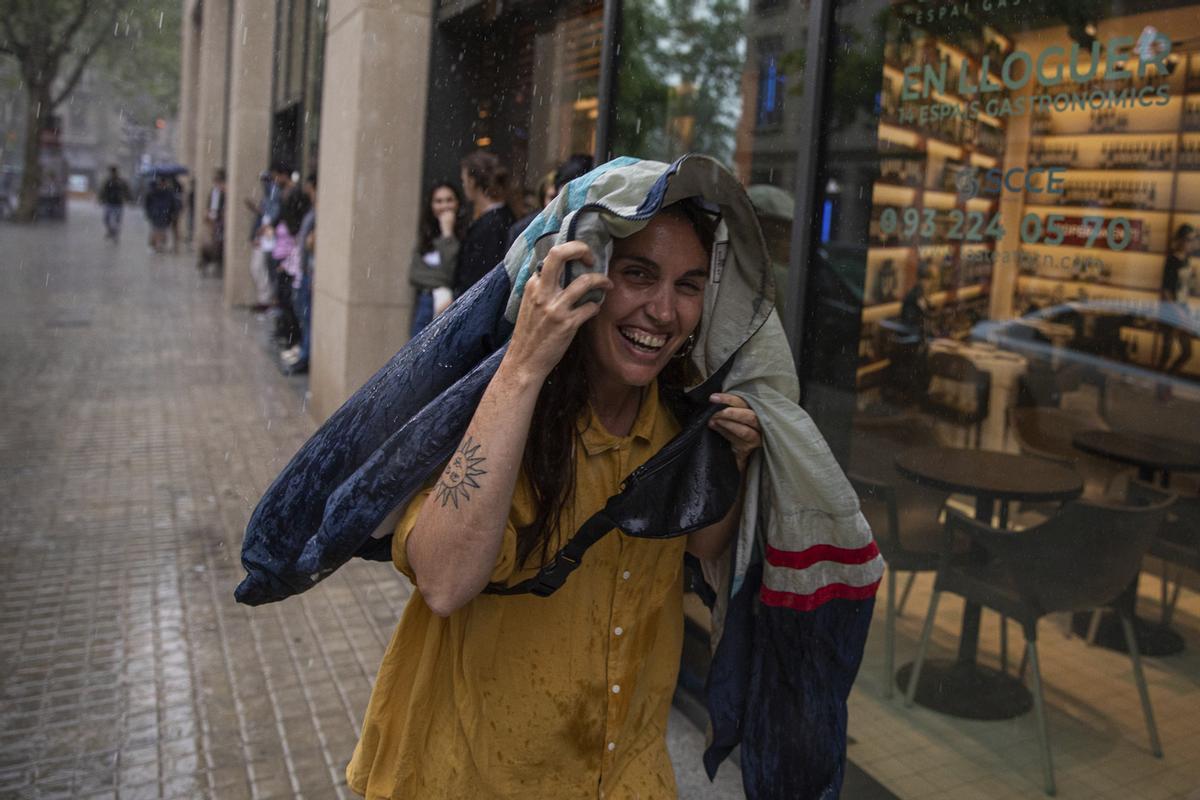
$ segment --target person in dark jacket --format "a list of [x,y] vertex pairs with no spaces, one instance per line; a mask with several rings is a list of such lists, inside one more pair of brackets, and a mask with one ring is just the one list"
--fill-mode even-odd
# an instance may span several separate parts
[[460,251],[452,288],[455,297],[460,296],[502,260],[507,250],[507,231],[516,219],[506,203],[509,173],[496,156],[484,151],[478,151],[464,158],[461,163],[461,180],[464,194],[472,207],[472,220],[466,232]]
[[151,227],[149,246],[154,252],[163,252],[167,241],[167,234],[179,210],[179,201],[168,178],[159,176],[146,196],[144,203],[145,213]]
[[120,176],[116,165],[111,165],[109,177],[102,186],[98,194],[98,198],[104,210],[104,224],[106,231],[106,238],[115,241],[119,238],[124,204],[131,198],[132,194],[128,185]]

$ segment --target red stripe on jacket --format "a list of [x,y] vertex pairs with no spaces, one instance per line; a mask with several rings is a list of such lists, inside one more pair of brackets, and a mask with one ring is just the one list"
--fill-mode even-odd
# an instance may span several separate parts
[[810,594],[805,595],[771,589],[763,584],[760,591],[760,598],[765,605],[801,611],[811,611],[831,600],[838,599],[861,600],[869,599],[875,595],[879,580],[865,586],[853,586],[842,583],[829,584]]
[[858,548],[844,548],[826,544],[818,544],[801,551],[786,551],[767,546],[766,561],[773,566],[795,569],[804,569],[822,561],[831,561],[843,564],[853,565],[868,563],[880,554],[873,539],[865,546]]

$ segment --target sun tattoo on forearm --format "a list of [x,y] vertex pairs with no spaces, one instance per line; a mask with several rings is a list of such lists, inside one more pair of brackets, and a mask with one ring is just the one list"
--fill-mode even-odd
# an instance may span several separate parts
[[486,460],[477,454],[480,447],[469,434],[461,444],[444,471],[436,487],[436,495],[444,508],[449,502],[459,509],[459,499],[469,500],[469,488],[481,488],[475,479],[487,473],[478,466]]

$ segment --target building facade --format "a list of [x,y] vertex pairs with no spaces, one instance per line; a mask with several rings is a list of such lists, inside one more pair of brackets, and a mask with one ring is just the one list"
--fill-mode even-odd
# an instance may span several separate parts
[[[1017,0],[697,0],[686,5],[657,0],[279,0],[186,0],[181,156],[199,178],[198,198],[215,166],[228,167],[231,214],[226,242],[225,297],[234,305],[254,302],[248,270],[251,219],[240,207],[273,157],[320,174],[311,384],[314,416],[325,419],[406,341],[414,298],[406,279],[425,188],[438,178],[457,179],[459,159],[477,148],[494,152],[528,188],[573,152],[670,160],[689,152],[706,152],[725,162],[743,183],[759,212],[777,278],[780,314],[792,343],[805,406],[850,472],[901,497],[914,486],[941,488],[955,504],[989,525],[1029,529],[1057,518],[1038,493],[931,477],[946,449],[1012,457],[1005,470],[1055,463],[1063,488],[1055,499],[1129,499],[1139,478],[1193,492],[1200,452],[1200,234],[1200,13],[1188,2],[1136,0],[1033,4]],[[938,674],[983,717],[1016,716],[1033,707],[1031,696],[1008,672],[977,663],[980,601],[968,600],[957,670]],[[1160,624],[1138,619],[1137,644],[1145,656],[1168,658],[1185,646],[1168,613]],[[972,716],[930,688],[927,674],[915,698],[952,716]],[[917,443],[930,448],[929,463],[900,471],[893,465]],[[1125,647],[1112,619],[1090,631],[1100,646]],[[877,509],[872,523],[881,536],[906,519]],[[908,688],[889,668],[881,686]],[[1137,577],[1125,598],[1137,601]]]

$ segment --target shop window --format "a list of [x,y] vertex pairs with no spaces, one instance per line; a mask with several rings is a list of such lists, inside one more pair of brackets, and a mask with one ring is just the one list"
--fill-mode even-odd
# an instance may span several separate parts
[[[1114,618],[1063,618],[1059,623],[1082,637],[1038,636],[1049,741],[1057,772],[1045,769],[1030,683],[1013,678],[1023,648],[1020,626],[993,627],[979,610],[997,601],[976,591],[985,585],[1010,597],[1086,595],[1099,567],[1029,579],[1055,542],[1106,570],[1128,569],[1122,608],[1136,609],[1135,643],[1187,678],[1174,686],[1151,682],[1148,695],[1155,711],[1196,703],[1197,667],[1179,659],[1200,639],[1200,600],[1183,590],[1187,618],[1145,598],[1163,579],[1138,570],[1140,555],[1103,557],[1128,539],[1113,520],[1162,496],[1166,481],[1186,514],[1197,504],[1200,447],[1200,15],[1195,4],[1036,5],[996,2],[879,4],[837,1],[816,177],[814,247],[809,253],[801,369],[806,405],[860,485],[868,515],[880,537],[940,535],[942,515],[959,512],[994,530],[986,548],[981,535],[957,544],[983,561],[967,585],[939,577],[939,585],[969,595],[960,615],[932,605],[930,589],[914,589],[907,605],[931,625],[930,658],[913,687],[916,702],[933,709],[946,741],[930,750],[920,729],[930,720],[885,696],[907,688],[914,668],[890,669],[883,650],[865,660],[853,705],[890,732],[874,741],[868,725],[849,730],[860,746],[903,761],[920,750],[931,785],[947,774],[975,785],[1004,784],[1022,796],[1039,796],[1053,773],[1063,794],[1122,791],[1091,766],[1121,758],[1139,766],[1139,793],[1151,794],[1170,781],[1166,763],[1154,759],[1121,626]],[[907,784],[881,760],[866,754],[858,764],[902,794]],[[1084,705],[1104,719],[1104,725],[1077,728],[1068,753],[1058,743]],[[1010,754],[1004,765],[952,743],[962,738]],[[1168,513],[1140,551],[1164,553],[1158,537],[1173,535]],[[1048,478],[1004,495],[996,481],[1035,474]],[[899,668],[916,652],[915,629],[895,655]],[[1093,669],[1103,661],[1115,670],[1105,678]],[[886,624],[886,599],[881,597],[878,625]],[[1011,758],[1036,767],[1013,771]],[[1083,531],[1074,513],[1091,514]]]
[[788,270],[797,262],[790,253],[794,211],[795,166],[801,149],[797,98],[807,22],[806,2],[759,3],[742,0],[700,0],[682,7],[659,0],[629,0],[624,4],[611,153],[670,161],[688,152],[706,153],[726,163],[745,185],[762,223],[775,272],[779,313],[787,313]]

